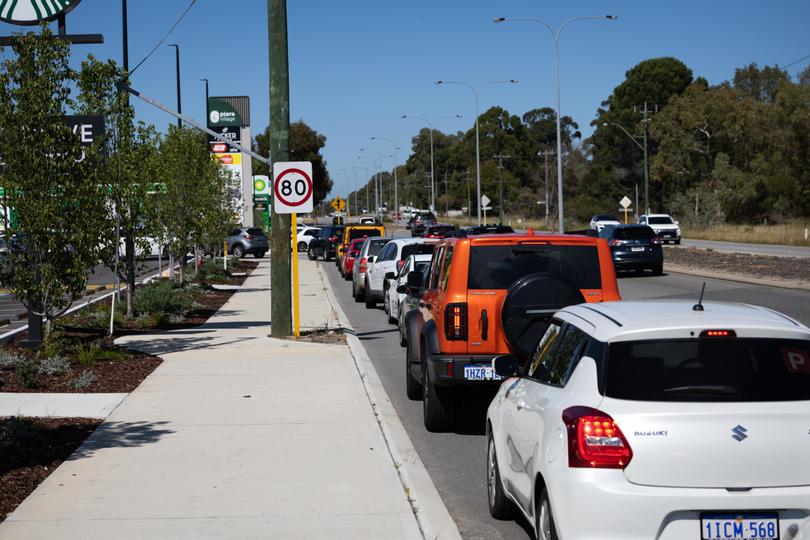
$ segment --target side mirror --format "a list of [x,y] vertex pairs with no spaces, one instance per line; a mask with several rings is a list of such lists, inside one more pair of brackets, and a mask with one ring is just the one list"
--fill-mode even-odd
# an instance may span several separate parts
[[516,376],[520,370],[521,364],[520,360],[514,355],[509,354],[495,357],[492,361],[492,365],[494,370],[497,375],[504,378],[508,378]]
[[397,293],[402,294],[407,294],[408,291],[407,286],[408,285],[400,284],[402,285],[398,285],[396,289]]
[[367,259],[367,264],[371,264],[375,262],[375,256],[368,256]]
[[393,272],[387,272],[385,275],[385,279],[394,279],[396,274]]

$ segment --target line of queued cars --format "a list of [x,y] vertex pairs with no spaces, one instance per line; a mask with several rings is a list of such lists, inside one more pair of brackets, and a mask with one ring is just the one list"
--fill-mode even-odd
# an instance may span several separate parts
[[486,414],[486,495],[491,514],[498,519],[526,518],[538,539],[720,539],[771,540],[792,538],[802,521],[810,517],[810,329],[794,319],[770,309],[736,304],[694,301],[622,301],[616,277],[616,239],[629,248],[628,257],[660,244],[650,224],[606,224],[594,235],[519,233],[494,227],[454,231],[439,238],[390,239],[384,232],[347,243],[342,271],[352,282],[354,298],[372,309],[382,302],[389,322],[397,324],[404,349],[403,376],[407,397],[422,401],[424,426],[430,432],[452,431],[475,393],[494,395]]

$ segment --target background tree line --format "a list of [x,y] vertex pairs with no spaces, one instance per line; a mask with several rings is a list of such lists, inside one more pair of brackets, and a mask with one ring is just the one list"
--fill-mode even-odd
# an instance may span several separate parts
[[[795,81],[780,67],[751,64],[737,69],[732,79],[712,87],[677,58],[648,59],[633,67],[596,112],[591,136],[583,140],[577,123],[571,117],[563,116],[564,195],[567,219],[584,222],[594,213],[616,212],[619,199],[626,195],[634,199],[638,188],[642,212],[644,207],[644,155],[639,147],[643,130],[643,111],[646,106],[649,112],[650,204],[653,211],[670,213],[689,224],[702,225],[807,219],[810,211],[810,66]],[[556,212],[556,115],[551,107],[536,108],[519,116],[499,107],[492,107],[480,116],[482,192],[494,201],[493,213],[499,212],[498,179],[503,174],[504,210],[508,218],[540,218],[545,214],[546,186],[546,157],[548,161],[548,192],[552,219]],[[448,134],[433,131],[437,186],[436,211],[472,206],[475,215],[475,125],[466,131]],[[422,208],[429,207],[430,133],[426,127],[412,139],[411,155],[399,169],[400,202]],[[392,174],[383,173],[384,200],[393,208]],[[358,189],[358,202],[365,207],[366,187]],[[374,179],[368,181],[372,208]],[[498,155],[506,156],[500,172]]]

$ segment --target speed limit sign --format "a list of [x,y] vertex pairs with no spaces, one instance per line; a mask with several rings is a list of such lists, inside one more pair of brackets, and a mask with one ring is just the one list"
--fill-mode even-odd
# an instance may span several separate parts
[[313,191],[312,168],[311,162],[276,162],[273,166],[273,174],[274,178],[273,187],[274,211],[279,214],[287,214],[296,213],[305,214],[313,211]]

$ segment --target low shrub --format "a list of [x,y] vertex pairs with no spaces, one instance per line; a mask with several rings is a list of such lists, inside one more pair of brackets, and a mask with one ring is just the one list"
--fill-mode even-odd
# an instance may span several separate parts
[[29,422],[16,416],[12,416],[4,419],[0,419],[0,450],[10,448],[15,444],[30,437],[32,432]]
[[77,361],[83,366],[90,367],[98,361],[108,360],[113,361],[121,360],[125,358],[125,354],[119,351],[112,349],[106,349],[96,344],[90,345],[83,345],[76,348],[75,353]]
[[22,358],[15,364],[16,371],[24,387],[29,388],[33,388],[37,386],[38,382],[37,378],[39,373],[39,369],[35,362],[26,358]]
[[151,315],[156,316],[161,314],[182,316],[189,310],[194,300],[194,292],[188,287],[184,287],[170,282],[156,281],[136,290],[134,301],[134,308],[137,315]]
[[225,281],[231,278],[230,272],[224,269],[221,262],[217,262],[211,259],[208,259],[201,265],[196,274],[196,278],[201,281]]
[[5,367],[15,367],[22,358],[17,354],[11,351],[5,350],[0,349],[0,368]]
[[71,383],[72,387],[76,389],[84,389],[88,387],[94,383],[97,377],[89,370],[85,370],[75,379]]
[[59,356],[53,356],[41,359],[38,368],[39,373],[48,376],[61,375],[67,373],[70,367],[70,363],[66,358]]

